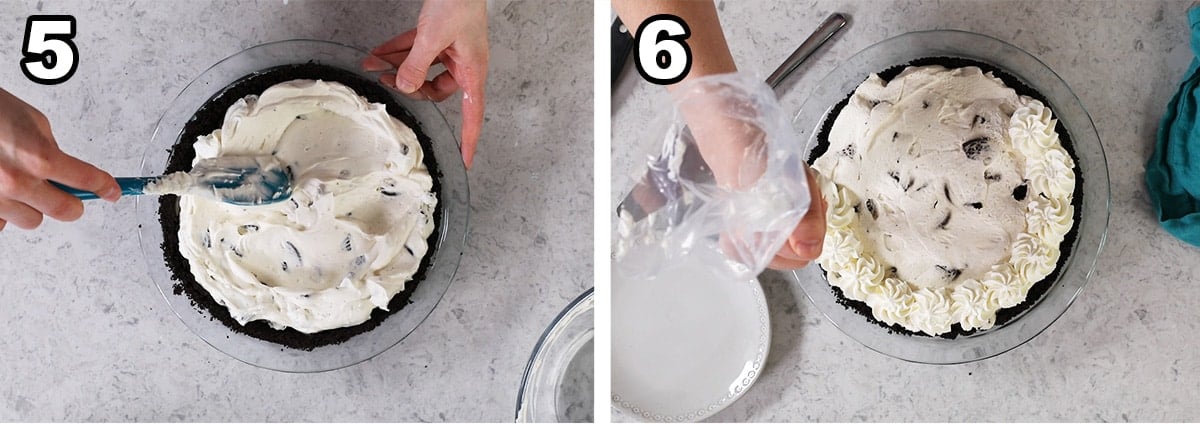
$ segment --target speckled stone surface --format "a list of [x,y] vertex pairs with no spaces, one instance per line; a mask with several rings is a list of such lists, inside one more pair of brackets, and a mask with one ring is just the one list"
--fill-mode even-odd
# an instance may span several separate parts
[[[836,329],[812,306],[798,286],[769,271],[763,278],[773,318],[771,354],[763,375],[744,397],[711,419],[715,421],[1169,421],[1200,419],[1194,404],[1200,392],[1200,310],[1193,299],[1200,298],[1200,251],[1174,239],[1157,225],[1143,184],[1144,169],[1163,110],[1191,59],[1185,10],[1192,2],[1124,1],[905,1],[823,1],[781,2],[720,0],[720,15],[740,68],[767,76],[831,11],[851,14],[852,24],[794,76],[781,102],[794,111],[814,84],[854,53],[878,41],[913,30],[960,29],[986,34],[1016,45],[1041,59],[1071,86],[1093,118],[1107,154],[1112,185],[1112,212],[1107,243],[1090,283],[1065,315],[1035,340],[999,357],[967,365],[933,366],[910,364],[870,351]],[[613,101],[614,203],[622,197],[634,169],[634,152],[646,151],[646,129],[665,100],[662,90],[628,76],[619,85]]]
[[[312,375],[294,375],[262,370],[227,357],[198,339],[174,316],[152,283],[139,245],[132,201],[89,203],[84,219],[71,224],[49,222],[35,232],[10,229],[0,232],[0,326],[0,420],[279,421],[510,421],[514,414],[518,385],[530,351],[545,327],[567,303],[592,284],[592,47],[590,10],[570,2],[494,1],[489,9],[492,46],[487,121],[471,178],[471,235],[456,279],[433,314],[406,340],[373,360],[342,370]],[[63,149],[119,175],[134,175],[158,117],[183,86],[214,62],[258,43],[294,38],[327,39],[368,49],[414,25],[420,2],[325,1],[193,2],[4,2],[0,3],[0,85],[46,112]],[[38,13],[69,13],[78,19],[79,70],[69,82],[51,88],[28,82],[18,67],[25,17]],[[455,97],[443,106],[457,133],[460,113]]]

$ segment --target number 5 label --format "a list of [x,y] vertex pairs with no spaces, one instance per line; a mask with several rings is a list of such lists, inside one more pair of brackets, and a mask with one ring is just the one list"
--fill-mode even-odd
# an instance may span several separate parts
[[26,77],[35,82],[45,85],[53,85],[67,81],[76,71],[78,64],[78,49],[72,40],[76,34],[76,21],[72,15],[36,15],[28,17],[22,48],[24,57],[21,61],[21,68]]
[[638,28],[634,49],[635,61],[638,72],[649,82],[660,85],[667,85],[677,83],[686,77],[692,66],[692,51],[685,41],[691,34],[690,29],[682,19],[672,15],[661,14],[648,17]]

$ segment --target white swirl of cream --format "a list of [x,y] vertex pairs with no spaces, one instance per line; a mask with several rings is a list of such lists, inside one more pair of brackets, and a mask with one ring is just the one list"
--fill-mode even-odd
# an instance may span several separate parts
[[1041,280],[1053,272],[1058,256],[1058,249],[1045,245],[1033,235],[1026,233],[1022,233],[1017,237],[1012,250],[1012,256],[1010,263],[1015,275],[1031,284]]
[[869,299],[874,296],[879,296],[885,289],[881,287],[883,282],[884,275],[882,267],[877,260],[869,256],[863,256],[855,258],[853,266],[853,275],[857,276],[856,281],[857,285],[854,291],[857,296],[864,299]]
[[830,219],[827,224],[828,225],[835,228],[848,228],[855,224],[857,220],[852,207],[844,205],[840,200],[837,204],[831,204],[829,209],[836,213],[830,214]]
[[908,283],[896,278],[888,277],[880,284],[874,287],[874,293],[864,298],[864,302],[872,308],[873,317],[890,325],[906,322],[915,302],[912,292],[912,288]]
[[861,256],[853,259],[848,272],[842,274],[852,276],[842,280],[842,289],[849,295],[859,298],[867,298],[874,292],[878,293],[878,290],[873,288],[880,286],[883,272],[879,264],[872,258],[868,256]]
[[829,230],[823,242],[823,248],[822,253],[818,261],[822,263],[836,264],[838,269],[842,269],[851,268],[854,259],[861,257],[862,245],[853,232],[848,230],[844,231]]
[[834,207],[843,208],[852,208],[854,204],[858,202],[857,198],[853,193],[842,186],[837,185],[827,178],[820,183],[823,189],[827,190],[826,193],[831,193],[837,202],[833,204]]
[[862,256],[856,260],[853,268],[852,268],[854,275],[857,275],[859,280],[869,285],[877,285],[882,282],[883,274],[883,268],[875,258],[868,256]]
[[988,295],[987,303],[992,312],[993,317],[999,309],[1012,307],[1023,301],[1027,292],[1022,290],[1018,281],[1020,277],[1007,272],[1001,272],[993,271],[986,274],[981,281]]
[[991,328],[995,322],[995,309],[988,307],[989,297],[984,285],[976,280],[968,280],[953,289],[951,296],[952,302],[952,319],[960,324],[966,330]]
[[1046,150],[1035,157],[1030,156],[1026,163],[1027,178],[1036,193],[1044,194],[1048,197],[1057,198],[1071,196],[1075,188],[1074,164],[1067,153],[1060,148]]
[[1040,199],[1029,202],[1027,213],[1027,232],[1034,235],[1045,243],[1054,244],[1059,244],[1072,227],[1073,206],[1059,198],[1053,198],[1046,199]]
[[828,272],[827,277],[831,285],[841,288],[844,295],[853,298],[861,298],[865,297],[865,293],[860,290],[861,282],[856,275],[849,272]]
[[1037,100],[1026,97],[1021,97],[1024,105],[1013,113],[1010,123],[1009,134],[1016,149],[1027,157],[1034,156],[1059,145],[1059,138],[1055,130],[1057,122],[1052,116],[1050,109]]
[[945,295],[945,288],[923,288],[913,292],[913,307],[909,317],[909,324],[917,330],[930,334],[942,334],[950,331],[952,323],[952,308],[951,299]]

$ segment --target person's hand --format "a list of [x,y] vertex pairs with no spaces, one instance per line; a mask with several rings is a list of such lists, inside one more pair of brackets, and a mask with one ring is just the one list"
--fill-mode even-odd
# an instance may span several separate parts
[[31,229],[40,225],[45,214],[60,221],[74,221],[83,214],[83,204],[79,199],[51,185],[47,180],[52,180],[69,186],[94,192],[106,200],[115,201],[120,197],[120,189],[113,177],[106,172],[61,151],[52,135],[48,120],[42,113],[6,91],[0,89],[0,231],[10,223],[25,229]]
[[[696,140],[697,147],[718,184],[734,189],[746,187],[753,184],[762,175],[766,165],[765,150],[760,147],[764,136],[754,127],[726,117],[742,115],[737,110],[741,105],[727,102],[719,96],[706,96],[702,95],[681,104],[681,111]],[[674,0],[645,1],[641,0],[613,0],[613,7],[628,28],[638,28],[647,17],[659,14],[669,14],[680,18],[689,24],[693,31],[688,43],[692,50],[692,66],[684,82],[705,76],[736,72],[737,68],[721,28],[717,7],[712,1]],[[770,262],[769,268],[781,270],[802,268],[821,254],[826,227],[825,218],[826,206],[813,173],[805,166],[811,198],[810,207],[787,241]],[[685,82],[667,87],[675,96],[694,96],[695,93],[678,92]],[[721,110],[730,110],[734,112],[722,114]]]
[[[462,155],[467,168],[471,166],[484,119],[485,84],[488,68],[488,40],[486,0],[426,0],[421,10],[416,28],[403,33],[375,48],[362,64],[365,70],[373,72],[391,70],[394,66],[396,71],[384,73],[380,78],[380,82],[413,98],[442,101],[461,89],[463,93],[462,102]],[[426,80],[431,66],[439,62],[447,69],[430,80]]]
[[808,178],[808,185],[811,198],[811,203],[808,210],[791,235],[769,264],[769,268],[779,270],[789,270],[802,268],[820,256],[826,231],[826,213],[827,205],[822,196],[813,171],[804,164]]
[[[767,268],[783,271],[799,269],[807,266],[811,261],[815,260],[821,255],[826,229],[826,217],[827,205],[822,196],[813,171],[805,165],[800,165],[805,167],[808,181],[808,189],[811,202],[805,214],[792,231],[788,238],[771,259]],[[735,236],[728,234],[722,234],[720,243],[728,254],[734,254],[745,248],[747,240],[745,235]],[[762,241],[751,239],[751,244]],[[744,246],[740,248],[737,246],[740,242]]]
[[[807,165],[803,165],[806,174],[810,201],[807,211],[769,263],[767,268],[784,271],[803,268],[821,255],[826,231],[826,221],[827,205],[823,197],[814,172]],[[752,169],[738,169],[743,177],[748,174],[759,176],[763,167],[751,159],[743,162]],[[737,169],[740,165],[728,165],[728,161],[717,159],[708,163],[715,172],[720,166]],[[740,185],[725,183],[719,173],[714,172],[717,183],[729,187],[734,187]],[[743,178],[742,185],[747,182]]]
[[[753,112],[737,99],[723,95],[721,90],[712,93],[706,85],[694,85],[685,90],[673,90],[678,106],[694,137],[695,144],[718,185],[735,190],[747,188],[757,183],[767,167],[767,140],[762,128],[758,126]],[[768,265],[770,269],[787,270],[803,268],[821,255],[826,228],[826,205],[813,172],[808,166],[802,164],[806,175],[811,203],[806,213]]]

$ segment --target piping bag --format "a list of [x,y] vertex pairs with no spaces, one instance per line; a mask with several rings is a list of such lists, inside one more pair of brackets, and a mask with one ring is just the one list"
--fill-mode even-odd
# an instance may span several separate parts
[[665,133],[655,141],[656,151],[647,156],[646,167],[634,175],[643,176],[625,201],[618,210],[612,260],[614,285],[622,281],[648,281],[664,278],[690,278],[698,273],[726,281],[753,281],[768,265],[810,207],[811,200],[804,163],[805,147],[786,117],[772,89],[760,78],[746,72],[700,77],[682,84],[671,93],[673,104]]

